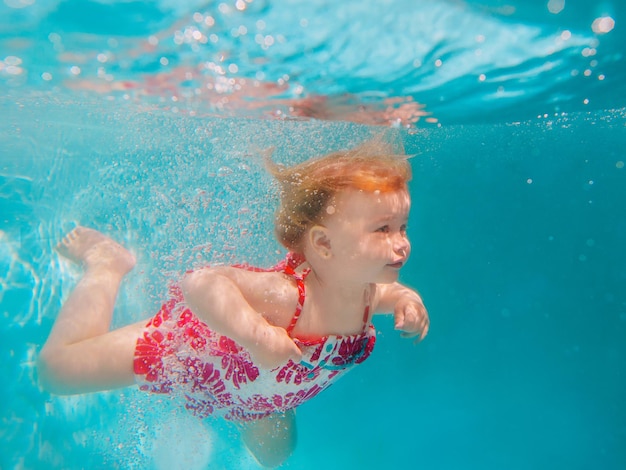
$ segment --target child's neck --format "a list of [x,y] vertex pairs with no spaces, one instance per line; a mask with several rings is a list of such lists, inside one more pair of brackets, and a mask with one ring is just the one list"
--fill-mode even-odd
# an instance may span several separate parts
[[362,284],[338,281],[337,279],[320,277],[313,269],[307,277],[307,299],[310,311],[316,324],[327,328],[337,334],[353,334],[361,331],[363,327],[363,314],[371,299],[371,284]]

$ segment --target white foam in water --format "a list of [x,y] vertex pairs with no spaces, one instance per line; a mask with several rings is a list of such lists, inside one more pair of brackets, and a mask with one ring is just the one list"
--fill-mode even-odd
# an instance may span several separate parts
[[164,416],[162,421],[157,425],[156,437],[151,444],[152,450],[152,457],[156,470],[203,470],[209,467],[213,451],[213,442],[215,438],[203,422],[190,414],[178,413],[172,416]]

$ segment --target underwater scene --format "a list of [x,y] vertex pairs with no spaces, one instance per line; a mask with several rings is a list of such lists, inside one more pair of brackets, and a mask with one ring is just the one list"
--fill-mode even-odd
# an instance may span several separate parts
[[216,418],[200,420],[168,395],[143,393],[137,387],[68,396],[52,395],[40,386],[36,359],[64,302],[82,273],[54,250],[64,235],[79,224],[97,229],[130,249],[138,260],[119,292],[112,328],[151,318],[168,297],[168,286],[189,270],[207,265],[245,263],[268,268],[286,252],[275,239],[273,222],[278,190],[261,157],[270,148],[277,163],[295,164],[390,132],[410,156],[412,209],[407,229],[413,250],[399,280],[420,292],[430,315],[429,335],[420,343],[400,337],[390,316],[375,317],[378,345],[369,359],[297,410],[298,446],[280,468],[307,469],[623,469],[626,465],[626,72],[624,53],[626,6],[615,0],[581,5],[567,0],[531,1],[312,0],[144,1],[122,0],[2,0],[0,9],[0,359],[5,386],[1,392],[0,469],[262,469],[241,442],[236,424]]

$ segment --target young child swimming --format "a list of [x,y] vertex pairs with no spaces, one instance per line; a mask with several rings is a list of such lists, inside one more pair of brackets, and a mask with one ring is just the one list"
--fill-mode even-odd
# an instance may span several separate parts
[[93,229],[78,227],[65,236],[57,248],[62,255],[84,267],[84,273],[65,303],[39,356],[39,374],[42,385],[52,393],[69,394],[112,389],[138,383],[141,389],[157,393],[176,393],[185,397],[186,407],[199,416],[218,415],[237,423],[244,443],[262,466],[279,466],[292,452],[296,443],[295,408],[329,386],[336,379],[369,356],[375,344],[375,330],[371,322],[373,314],[394,312],[395,326],[406,337],[425,338],[430,322],[419,293],[397,282],[399,273],[411,252],[406,230],[410,207],[407,185],[412,173],[406,157],[395,155],[389,148],[373,141],[358,148],[321,157],[288,168],[267,162],[283,191],[275,225],[278,239],[289,251],[288,257],[273,269],[263,270],[247,266],[214,266],[191,271],[171,291],[172,296],[152,319],[109,331],[116,298],[123,278],[135,265],[135,257],[115,241]]

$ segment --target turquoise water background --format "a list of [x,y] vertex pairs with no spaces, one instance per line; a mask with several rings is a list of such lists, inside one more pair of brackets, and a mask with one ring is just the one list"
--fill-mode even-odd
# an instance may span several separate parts
[[[354,1],[326,16],[327,1],[300,6],[321,36],[302,36],[302,43],[318,45],[299,56],[286,22],[288,2],[250,3],[249,17],[219,16],[218,5],[121,2],[46,2],[2,5],[0,126],[0,311],[2,315],[0,362],[5,385],[0,393],[0,468],[212,468],[257,468],[240,444],[233,426],[215,420],[204,426],[173,402],[131,390],[66,398],[51,396],[38,389],[33,361],[79,272],[56,257],[52,246],[76,222],[100,228],[133,249],[140,260],[120,296],[116,326],[151,315],[166,295],[165,284],[193,265],[246,260],[269,265],[281,255],[271,235],[272,187],[255,150],[275,145],[277,160],[291,162],[356,143],[381,129],[353,123],[312,119],[271,119],[246,112],[224,116],[187,96],[172,107],[168,89],[156,97],[74,91],[65,52],[86,55],[117,38],[117,59],[105,63],[116,80],[159,75],[162,55],[181,65],[215,57],[216,51],[194,51],[191,43],[162,46],[131,61],[134,41],[167,29],[197,9],[213,9],[220,31],[230,31],[233,23],[265,21],[268,29],[286,27],[283,49],[257,51],[240,39],[226,42],[240,75],[257,74],[260,62],[269,82],[289,71],[309,93],[354,93],[361,104],[408,93],[427,107],[440,124],[421,122],[400,132],[413,164],[412,258],[402,274],[403,281],[421,290],[433,319],[429,339],[416,346],[399,338],[389,319],[378,319],[380,335],[374,357],[298,411],[300,444],[285,468],[561,469],[621,469],[626,467],[626,220],[626,124],[620,4],[565,9],[561,15],[537,15],[546,5],[530,2],[503,16],[504,3],[493,1],[458,10],[446,2],[448,17],[437,13],[440,5],[411,10],[405,2],[368,4],[357,11],[364,18],[338,39]],[[446,30],[450,39],[437,41],[425,34],[423,49],[407,49],[398,37],[413,37],[389,30],[388,42],[373,25],[402,23],[395,8],[405,8],[405,31],[418,35],[419,15],[466,27]],[[480,63],[471,61],[476,30],[498,32],[499,41],[486,40],[491,56]],[[360,57],[369,30],[395,55]],[[614,15],[616,30],[600,37],[590,33],[589,24],[602,13]],[[568,27],[576,41],[548,58],[545,44]],[[101,62],[81,62],[81,77],[97,81]],[[407,69],[405,63],[441,57],[454,68],[433,65]],[[516,31],[526,42],[513,49],[505,32]],[[495,77],[490,90],[477,86],[479,73]],[[115,19],[94,21],[98,8],[112,9]],[[52,30],[64,38],[63,52],[48,36]],[[21,72],[6,67],[19,56]],[[584,56],[581,51],[595,44],[595,56]],[[293,85],[283,95],[291,99],[299,94]],[[393,14],[382,22],[380,4]],[[507,65],[504,58],[516,56],[519,62]]]

